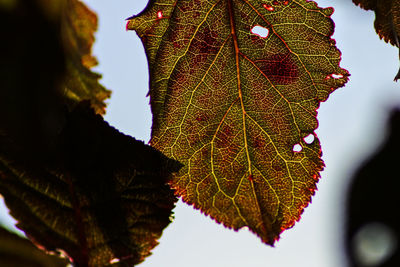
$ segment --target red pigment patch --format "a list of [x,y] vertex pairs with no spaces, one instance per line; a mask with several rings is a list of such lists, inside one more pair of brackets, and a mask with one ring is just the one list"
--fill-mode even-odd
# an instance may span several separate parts
[[178,8],[183,12],[185,12],[192,9],[191,3],[190,3],[187,1],[180,1],[178,5]]
[[276,54],[264,60],[260,60],[254,61],[264,75],[273,83],[276,84],[286,85],[295,82],[299,76],[298,69],[297,65],[293,61],[289,53],[287,54]]
[[207,58],[214,56],[218,52],[218,48],[219,44],[218,39],[217,40],[218,35],[215,31],[211,31],[209,27],[206,27],[196,35],[190,47],[190,52],[196,55],[191,58],[189,74],[197,73],[199,67],[204,67],[204,63],[209,59]]
[[254,138],[253,142],[253,146],[256,148],[261,148],[265,147],[266,143],[264,139],[262,137],[258,136]]
[[217,134],[216,143],[216,147],[221,148],[225,148],[229,146],[233,139],[233,132],[232,128],[228,125],[224,125]]
[[250,32],[251,33],[247,35],[248,40],[250,41],[252,46],[256,46],[258,48],[263,49],[265,45],[265,39],[263,38],[259,38],[261,37],[257,35]]
[[180,25],[176,25],[176,26],[175,30],[169,32],[169,37],[168,39],[172,41],[174,47],[178,49],[183,47],[183,46],[187,45],[189,39],[189,35],[187,29],[186,32],[184,27]]
[[215,54],[218,50],[217,46],[218,40],[217,41],[218,35],[215,31],[211,31],[209,27],[205,27],[203,31],[199,32],[196,36],[192,44],[192,48],[193,47],[195,51],[197,51],[202,54]]
[[179,49],[180,48],[182,47],[178,42],[174,41],[173,44],[174,47]]
[[200,115],[196,117],[196,121],[201,122],[209,121],[207,120],[209,119],[208,116],[205,114],[200,114]]
[[283,170],[282,166],[281,166],[280,162],[273,161],[272,163],[272,167],[275,171],[280,172],[284,171]]
[[267,4],[263,4],[263,7],[269,11],[274,11],[274,7],[270,6],[272,5]]

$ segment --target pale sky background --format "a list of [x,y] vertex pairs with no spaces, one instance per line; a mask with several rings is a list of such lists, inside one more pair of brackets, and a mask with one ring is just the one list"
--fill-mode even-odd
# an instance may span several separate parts
[[[316,2],[322,7],[334,6],[335,10],[333,16],[336,26],[334,37],[338,47],[342,52],[342,66],[351,72],[350,80],[346,86],[335,91],[326,102],[321,104],[318,117],[320,123],[317,133],[321,142],[324,160],[327,166],[318,185],[318,190],[309,207],[305,209],[301,220],[291,229],[284,232],[274,248],[264,245],[257,237],[246,230],[236,232],[227,229],[183,203],[179,202],[175,211],[175,220],[164,232],[159,244],[140,267],[293,267],[337,267],[346,266],[342,243],[344,203],[348,183],[355,168],[373,152],[383,138],[382,132],[386,124],[387,110],[396,104],[400,106],[400,84],[392,81],[399,67],[398,49],[380,41],[373,28],[374,14],[360,9],[349,0],[320,0]],[[134,32],[126,32],[124,19],[141,11],[146,6],[147,0],[86,0],[85,2],[99,14],[99,30],[94,52],[101,64],[95,69],[103,75],[102,83],[108,88],[114,90],[108,106],[106,119],[119,130],[136,138],[147,142],[150,136],[151,118],[149,99],[145,97],[148,90],[148,77],[146,61],[142,44]],[[0,221],[9,226],[13,222],[3,216]],[[4,215],[5,209],[0,207],[0,214]]]

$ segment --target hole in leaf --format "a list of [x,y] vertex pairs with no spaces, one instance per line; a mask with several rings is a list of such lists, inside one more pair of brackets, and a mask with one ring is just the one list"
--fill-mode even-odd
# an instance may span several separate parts
[[292,150],[294,151],[292,152],[301,152],[302,150],[302,146],[300,144],[296,144],[294,145]]
[[112,264],[120,262],[120,259],[116,258],[115,258],[109,261],[111,262],[108,263]]
[[355,235],[352,241],[352,248],[354,255],[356,261],[362,266],[381,266],[387,259],[393,255],[397,249],[398,245],[398,241],[396,237],[396,234],[393,229],[385,224],[378,222],[372,222],[366,224],[361,227]]
[[274,11],[274,7],[270,6],[272,5],[267,4],[263,4],[263,7],[269,11]]
[[311,134],[307,135],[304,139],[304,142],[308,144],[312,144],[314,142],[315,138],[313,134]]
[[163,13],[160,9],[160,11],[158,11],[156,15],[157,17],[157,19],[162,19],[163,17]]
[[270,31],[266,28],[259,25],[254,26],[251,30],[251,34],[252,33],[262,38],[266,38],[268,36],[269,32]]
[[343,75],[341,74],[331,74],[331,77],[335,79],[343,78]]

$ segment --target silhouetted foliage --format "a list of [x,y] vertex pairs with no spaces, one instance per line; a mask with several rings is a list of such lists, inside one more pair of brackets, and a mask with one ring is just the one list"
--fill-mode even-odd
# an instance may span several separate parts
[[[131,266],[144,260],[156,244],[163,230],[171,221],[173,208],[177,200],[167,183],[172,172],[178,171],[181,166],[178,162],[169,159],[155,149],[117,131],[94,112],[101,113],[105,105],[102,101],[109,92],[96,82],[100,76],[90,72],[88,65],[93,65],[93,60],[87,55],[93,41],[87,36],[96,26],[90,26],[86,35],[81,36],[81,26],[73,16],[77,14],[90,15],[78,0],[64,0],[72,19],[65,14],[65,8],[56,7],[63,1],[54,2],[54,10],[39,0],[19,1],[10,9],[0,9],[0,23],[8,26],[1,28],[7,38],[1,42],[1,51],[8,51],[2,57],[0,72],[0,192],[14,218],[18,221],[17,225],[36,245],[56,253],[63,251],[68,255],[75,266],[103,266],[113,264],[120,266]],[[29,21],[29,30],[21,35],[21,30],[25,25]],[[87,88],[96,90],[86,92]]]
[[[357,267],[368,266],[376,266],[385,267],[400,266],[400,249],[398,243],[391,255],[389,251],[388,258],[383,258],[374,265],[372,263],[363,265],[363,261],[368,262],[360,253],[365,253],[365,257],[370,253],[376,253],[385,248],[390,241],[379,243],[379,235],[386,234],[393,235],[393,240],[400,241],[400,228],[398,211],[399,207],[398,192],[400,184],[399,163],[400,139],[400,110],[396,109],[391,113],[387,139],[375,154],[361,166],[354,176],[353,180],[348,192],[346,220],[346,245],[347,253],[351,262],[351,266]],[[368,247],[372,247],[362,252],[363,247]]]

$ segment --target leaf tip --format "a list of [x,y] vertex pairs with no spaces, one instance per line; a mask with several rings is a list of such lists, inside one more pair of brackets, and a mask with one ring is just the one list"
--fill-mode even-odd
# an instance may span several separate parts
[[394,79],[395,82],[399,81],[398,80],[399,78],[400,80],[400,68]]

